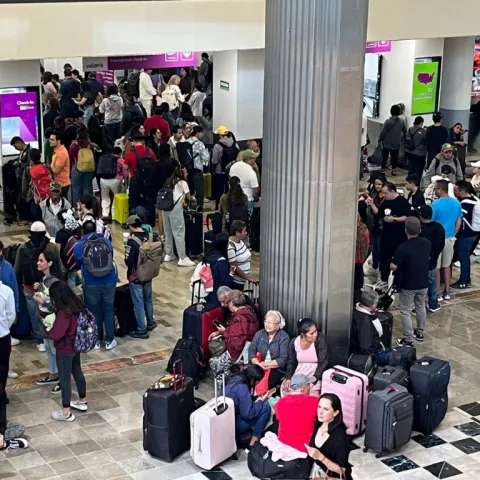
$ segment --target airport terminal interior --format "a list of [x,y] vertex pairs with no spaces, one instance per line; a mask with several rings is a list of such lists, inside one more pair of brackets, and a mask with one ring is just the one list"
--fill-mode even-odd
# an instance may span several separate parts
[[[406,196],[406,180],[412,173],[405,133],[395,149],[399,164],[381,165],[386,153],[379,143],[392,112],[409,128],[422,116],[425,128],[439,121],[449,131],[441,151],[456,151],[458,171],[480,196],[480,26],[473,16],[478,7],[473,0],[460,0],[461,10],[445,0],[357,0],[179,0],[34,3],[0,3],[0,69],[1,167],[18,159],[19,154],[10,143],[17,135],[46,155],[50,141],[44,126],[46,83],[40,71],[64,76],[65,64],[87,80],[94,73],[102,86],[127,84],[138,71],[169,78],[187,71],[205,84],[200,89],[211,102],[193,119],[205,128],[203,139],[210,154],[223,131],[234,133],[240,150],[261,159],[254,169],[260,180],[254,206],[260,213],[259,247],[251,249],[251,278],[259,280],[259,311],[279,310],[285,318],[288,334],[297,336],[297,321],[308,316],[326,336],[332,355],[330,367],[347,364],[351,320],[354,309],[354,280],[358,197],[370,189],[381,169],[386,181]],[[34,382],[48,374],[48,354],[39,351],[30,333],[18,335],[20,342],[11,348],[7,387],[7,422],[23,425],[28,448],[0,448],[0,480],[255,480],[248,464],[249,448],[239,447],[236,454],[207,470],[198,465],[188,449],[170,462],[153,457],[145,449],[143,416],[146,393],[165,373],[170,356],[182,333],[183,312],[191,305],[192,268],[181,267],[175,262],[164,262],[152,283],[154,319],[158,326],[146,338],[116,337],[117,347],[107,350],[103,347],[80,354],[87,387],[88,412],[75,411],[75,421],[57,421],[51,413],[62,409],[62,392],[52,393],[52,385],[37,386]],[[452,288],[436,310],[430,305],[422,340],[414,339],[417,360],[427,356],[449,363],[448,408],[442,422],[429,434],[412,429],[409,442],[378,458],[372,450],[364,452],[364,429],[347,440],[352,477],[314,474],[311,478],[418,480],[447,479],[480,480],[480,247],[470,251],[471,275],[463,288]],[[7,213],[5,174],[0,177],[0,239],[5,247],[28,242],[33,219],[23,222]],[[130,282],[124,260],[126,224],[114,220],[109,220],[119,287]],[[60,18],[82,18],[83,32],[68,42],[59,41],[75,24],[59,21],[56,35],[46,34],[50,9]],[[398,291],[388,311],[393,315],[392,349],[404,335]],[[209,369],[193,394],[207,403],[214,398],[214,376]],[[372,273],[371,247],[362,265],[364,290],[379,284],[378,272]],[[205,194],[203,218],[218,210],[215,197]],[[94,4],[103,27],[82,14]],[[461,284],[457,256],[452,266],[452,283]],[[447,9],[446,19],[434,20],[431,13]],[[219,427],[210,443],[223,438],[224,430]],[[216,170],[207,162],[205,173],[214,176]],[[252,152],[250,140],[255,140],[260,151]],[[449,132],[459,123],[458,137]],[[105,121],[96,105],[94,115]],[[94,196],[102,196],[95,181]],[[197,266],[202,254],[191,257]],[[453,28],[451,14],[458,15]],[[78,393],[72,381],[74,401]],[[204,219],[201,231],[209,230]]]

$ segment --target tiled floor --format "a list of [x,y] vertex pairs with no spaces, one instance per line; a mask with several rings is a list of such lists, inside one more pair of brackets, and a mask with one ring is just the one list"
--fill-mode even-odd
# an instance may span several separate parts
[[[110,352],[102,351],[85,355],[89,406],[89,413],[79,413],[74,423],[56,423],[51,418],[51,412],[58,407],[60,398],[50,394],[48,388],[32,387],[33,379],[45,372],[46,356],[38,353],[29,341],[13,348],[12,365],[22,376],[9,384],[10,405],[7,412],[11,421],[20,421],[27,427],[26,434],[32,445],[25,451],[0,452],[0,479],[27,480],[40,480],[53,477],[68,480],[112,479],[161,480],[167,479],[202,480],[250,479],[244,452],[240,452],[238,460],[230,460],[215,471],[202,473],[190,460],[188,452],[170,465],[152,458],[143,452],[141,440],[142,394],[163,372],[171,349],[181,330],[181,313],[189,302],[189,281],[192,271],[169,264],[163,267],[160,277],[155,280],[155,313],[159,326],[147,340],[120,339],[118,348]],[[449,390],[450,409],[445,420],[433,436],[426,438],[415,434],[411,442],[390,457],[376,459],[372,452],[363,453],[363,438],[354,440],[358,448],[350,454],[355,480],[383,478],[418,480],[453,477],[457,480],[480,480],[480,427],[480,404],[475,403],[480,399],[480,291],[473,289],[453,297],[438,314],[429,316],[424,343],[417,345],[418,355],[428,354],[451,361],[452,377]],[[121,256],[121,229],[114,228],[116,252],[122,283],[126,280]],[[210,399],[213,394],[210,380],[201,384],[197,396]],[[20,232],[2,239],[6,244],[25,240],[25,234]],[[473,272],[473,286],[480,286],[480,265],[475,264]],[[400,336],[400,323],[396,314],[394,336]],[[258,269],[258,255],[254,263]]]

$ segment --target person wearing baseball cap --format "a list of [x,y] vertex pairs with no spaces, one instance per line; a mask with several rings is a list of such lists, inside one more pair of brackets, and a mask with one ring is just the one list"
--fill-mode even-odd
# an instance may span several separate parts
[[433,115],[433,125],[429,126],[426,131],[427,164],[427,169],[429,168],[432,161],[435,157],[440,151],[443,144],[447,142],[449,134],[447,128],[442,125],[443,114],[440,112],[435,112]]
[[241,152],[241,157],[243,161],[238,161],[230,167],[229,177],[239,177],[241,186],[248,199],[249,218],[251,216],[255,203],[259,198],[260,190],[258,177],[253,167],[254,167],[256,160],[260,153],[255,151],[248,149]]
[[63,226],[58,218],[58,214],[62,211],[70,209],[71,205],[68,200],[61,196],[62,186],[57,182],[51,182],[49,189],[49,196],[39,204],[40,209],[43,221],[46,227],[47,231],[51,238],[55,238],[57,233]]
[[428,168],[423,180],[425,188],[431,183],[433,175],[442,175],[442,166],[447,165],[451,167],[452,171],[447,177],[448,180],[454,184],[458,181],[464,178],[460,163],[456,157],[454,146],[448,143],[444,143],[441,147],[440,154],[436,155]]
[[315,377],[297,373],[291,378],[290,389],[288,393],[279,400],[275,405],[275,411],[276,417],[279,423],[278,438],[281,442],[301,452],[306,452],[305,444],[309,443],[314,431],[314,427],[317,414],[318,396],[314,395],[310,395],[311,388],[317,381]]

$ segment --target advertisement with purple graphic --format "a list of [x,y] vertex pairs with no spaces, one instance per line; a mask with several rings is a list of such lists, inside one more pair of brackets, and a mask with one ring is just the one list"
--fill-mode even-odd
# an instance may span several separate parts
[[109,70],[122,70],[131,69],[138,70],[148,68],[169,68],[192,67],[198,65],[198,54],[195,52],[172,52],[168,53],[155,55],[143,55],[112,57],[108,57],[108,66]]
[[471,96],[475,98],[480,96],[480,37],[476,36],[475,39],[475,45],[473,63],[472,91]]
[[112,70],[107,70],[105,71],[97,71],[96,73],[96,77],[97,81],[103,85],[105,87],[107,86],[115,83],[114,71]]
[[438,103],[440,82],[441,62],[441,57],[430,57],[426,58],[415,58],[412,103],[411,110],[413,115],[433,114],[438,108]]
[[367,42],[366,49],[366,53],[386,53],[391,52],[392,46],[392,42],[390,41],[375,41],[373,42]]

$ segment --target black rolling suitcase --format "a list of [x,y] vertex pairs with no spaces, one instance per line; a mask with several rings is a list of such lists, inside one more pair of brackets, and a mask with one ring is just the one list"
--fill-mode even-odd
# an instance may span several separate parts
[[393,384],[388,387],[370,394],[368,400],[368,406],[367,425],[365,433],[364,446],[364,453],[370,449],[375,450],[377,458],[384,454],[394,452],[409,442],[411,436],[413,419],[413,396],[403,387],[397,384]]
[[185,230],[185,238],[186,252],[187,256],[200,256],[203,252],[203,214],[195,210],[184,210]]
[[449,362],[429,357],[423,357],[412,365],[410,372],[411,391],[414,397],[414,429],[429,436],[443,420],[448,410],[448,388],[451,370]]
[[380,369],[375,375],[373,379],[373,386],[372,390],[375,391],[381,390],[386,387],[394,383],[408,389],[409,385],[409,376],[407,372],[399,368],[385,366]]
[[145,393],[143,399],[144,414],[143,419],[143,448],[152,456],[166,462],[172,462],[176,457],[190,448],[190,416],[195,409],[194,391],[192,379],[183,376],[183,367],[181,367],[181,382],[173,382],[173,387],[166,389],[155,389],[149,388]]
[[380,339],[381,342],[386,349],[392,349],[393,325],[393,315],[389,312],[378,312],[378,318],[380,321],[382,327],[383,333]]
[[116,288],[114,300],[114,310],[118,325],[116,331],[116,336],[123,337],[129,333],[138,330],[138,324],[134,312],[134,308],[129,287],[129,283]]

